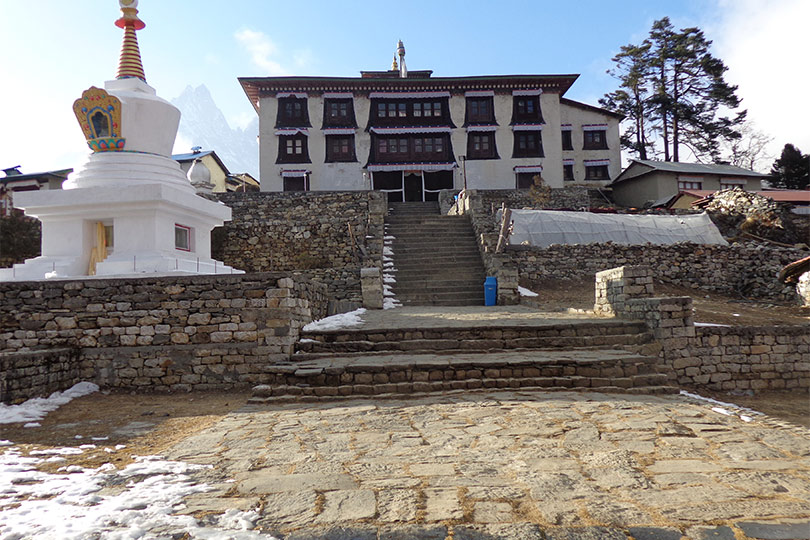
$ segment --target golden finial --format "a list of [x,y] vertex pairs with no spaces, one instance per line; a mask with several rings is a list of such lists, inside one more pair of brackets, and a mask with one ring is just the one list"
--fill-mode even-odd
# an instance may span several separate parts
[[116,26],[124,29],[124,35],[118,69],[117,79],[136,78],[146,82],[144,71],[141,59],[136,35],[136,31],[145,27],[145,23],[137,17],[138,9],[137,11],[138,0],[119,0],[119,5],[122,13],[122,17],[115,21]]
[[397,62],[396,54],[394,54],[393,60],[392,62],[391,71],[397,71],[399,70]]

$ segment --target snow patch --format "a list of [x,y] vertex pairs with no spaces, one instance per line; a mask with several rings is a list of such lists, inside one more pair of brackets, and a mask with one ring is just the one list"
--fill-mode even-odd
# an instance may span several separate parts
[[535,297],[540,296],[536,293],[526,288],[519,286],[518,289],[520,296],[529,297]]
[[88,382],[81,382],[62,392],[55,392],[47,398],[32,398],[19,405],[10,405],[0,404],[0,424],[27,422],[23,427],[36,427],[40,425],[37,421],[42,419],[50,412],[69,402],[73,399],[96,392],[100,389],[96,384]]
[[752,416],[762,416],[765,414],[749,408],[726,402],[721,401],[691,393],[683,390],[679,394],[697,400],[703,401],[716,406],[710,410],[728,416],[738,416],[743,422],[750,422],[753,420]]
[[324,331],[335,330],[359,325],[363,323],[362,315],[366,312],[366,308],[360,308],[351,312],[333,315],[316,321],[311,322],[303,327],[303,331],[309,332],[316,331]]
[[695,327],[729,327],[730,325],[712,323],[708,323],[696,322],[694,324]]

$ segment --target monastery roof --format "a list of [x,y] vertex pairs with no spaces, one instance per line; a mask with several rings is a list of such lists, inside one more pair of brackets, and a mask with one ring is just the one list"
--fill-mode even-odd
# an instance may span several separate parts
[[259,98],[275,92],[293,91],[304,92],[326,92],[353,91],[360,92],[383,91],[450,91],[459,93],[469,90],[484,90],[507,91],[515,89],[538,89],[558,93],[562,96],[578,78],[579,74],[525,74],[523,75],[494,75],[459,77],[410,77],[406,78],[384,77],[242,77],[238,79],[250,101],[257,110]]

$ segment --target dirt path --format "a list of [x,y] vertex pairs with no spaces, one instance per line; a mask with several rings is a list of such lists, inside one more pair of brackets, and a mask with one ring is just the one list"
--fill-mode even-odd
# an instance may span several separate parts
[[[689,296],[693,298],[696,322],[733,325],[810,325],[810,309],[795,305],[748,301],[722,295],[661,283],[655,283],[656,296]],[[520,284],[539,294],[536,300],[538,307],[544,310],[585,309],[592,309],[594,301],[594,287],[593,280],[546,280]]]

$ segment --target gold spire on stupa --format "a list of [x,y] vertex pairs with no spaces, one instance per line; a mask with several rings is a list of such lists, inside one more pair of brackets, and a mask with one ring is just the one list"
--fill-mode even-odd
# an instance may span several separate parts
[[119,0],[122,16],[115,23],[117,27],[124,29],[124,35],[116,79],[137,78],[146,82],[144,71],[141,59],[136,35],[136,31],[145,27],[145,23],[137,17],[138,10],[137,9],[138,0]]
[[399,69],[397,62],[397,58],[395,53],[392,62],[391,71],[398,71]]

